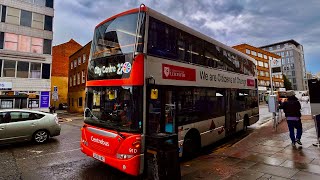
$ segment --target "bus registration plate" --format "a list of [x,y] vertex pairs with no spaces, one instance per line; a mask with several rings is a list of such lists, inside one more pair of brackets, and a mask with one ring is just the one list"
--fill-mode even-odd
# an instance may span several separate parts
[[93,153],[93,158],[94,158],[103,162],[105,162],[105,158],[102,156],[95,153]]

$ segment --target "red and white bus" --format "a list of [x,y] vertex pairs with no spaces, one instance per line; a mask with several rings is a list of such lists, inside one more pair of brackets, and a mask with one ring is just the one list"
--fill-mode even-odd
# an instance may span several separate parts
[[255,60],[250,57],[149,8],[142,5],[142,7],[124,12],[109,18],[96,26],[92,43],[91,52],[88,68],[85,119],[85,124],[82,129],[81,146],[82,152],[130,175],[140,175],[144,169],[145,135],[162,132],[170,133],[174,132],[178,134],[180,155],[191,155],[196,152],[202,147],[213,143],[244,129],[259,119],[257,82]]

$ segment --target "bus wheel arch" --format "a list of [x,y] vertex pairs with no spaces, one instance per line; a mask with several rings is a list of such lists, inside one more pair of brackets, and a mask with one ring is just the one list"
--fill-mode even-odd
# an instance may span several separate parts
[[184,138],[183,149],[183,157],[188,158],[192,158],[196,156],[199,152],[201,148],[201,138],[200,134],[198,130],[194,128],[191,128],[187,133]]

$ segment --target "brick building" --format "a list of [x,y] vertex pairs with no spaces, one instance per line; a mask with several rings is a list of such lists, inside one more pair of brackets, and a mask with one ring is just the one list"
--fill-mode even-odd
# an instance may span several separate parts
[[[252,57],[256,60],[257,71],[258,77],[258,85],[260,97],[260,101],[264,101],[264,93],[270,90],[270,62],[274,59],[278,59],[280,62],[281,56],[278,55],[264,50],[247,44],[241,44],[233,47],[235,49],[248,55]],[[273,75],[273,85],[275,89],[276,90],[280,90],[278,89],[284,87],[284,84],[282,74],[276,74],[278,75]]]
[[0,108],[30,108],[35,109],[48,110],[50,102],[51,70],[52,58],[51,53],[52,49],[54,6],[53,0],[36,0],[38,1],[23,0],[15,1],[0,1],[0,49]]
[[69,111],[72,112],[83,112],[85,103],[85,91],[86,79],[88,63],[90,53],[91,45],[91,41],[84,46],[84,47],[80,49],[69,57],[69,80],[68,93],[68,97]]
[[52,99],[51,104],[52,105],[56,105],[57,108],[60,103],[67,103],[68,99],[67,100],[68,92],[68,80],[69,74],[68,76],[69,70],[69,56],[71,55],[82,47],[81,45],[72,39],[71,40],[67,42],[53,47],[52,58],[52,64],[51,85],[51,92],[53,92],[54,85],[55,86],[57,86],[58,90],[58,99],[55,103]]

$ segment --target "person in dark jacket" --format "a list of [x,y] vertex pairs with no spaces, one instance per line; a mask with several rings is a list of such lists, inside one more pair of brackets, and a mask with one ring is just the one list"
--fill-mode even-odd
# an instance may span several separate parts
[[[287,101],[283,103],[283,108],[287,122],[290,134],[290,137],[292,142],[292,146],[295,146],[296,143],[300,145],[302,145],[301,141],[300,141],[302,134],[301,111],[300,113],[301,107],[301,105],[297,98],[296,98],[294,94],[293,94],[289,96]],[[295,137],[295,134],[294,129],[297,129],[297,133]]]

